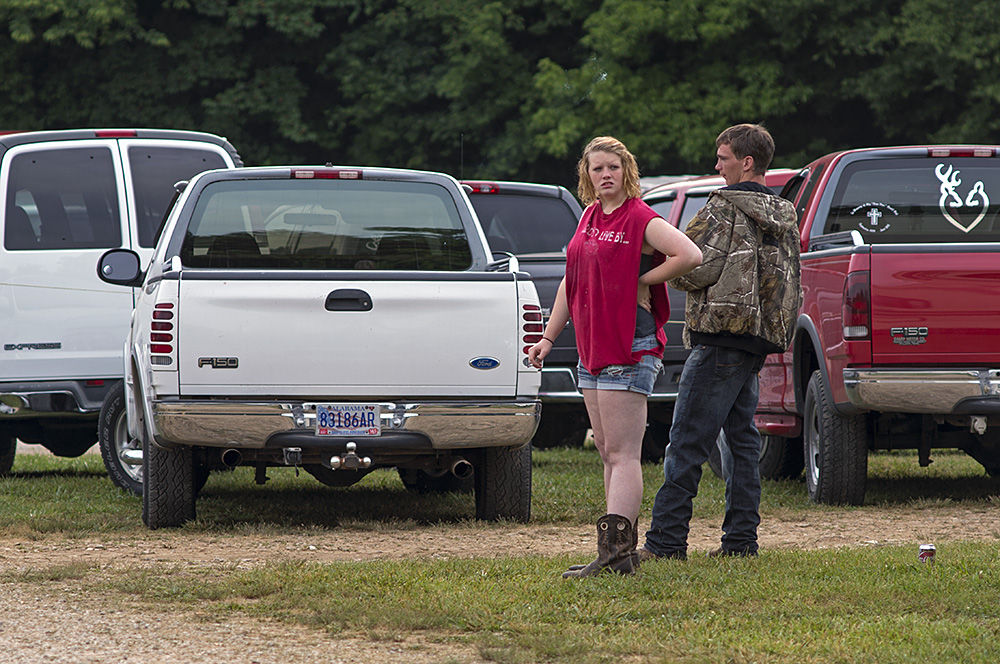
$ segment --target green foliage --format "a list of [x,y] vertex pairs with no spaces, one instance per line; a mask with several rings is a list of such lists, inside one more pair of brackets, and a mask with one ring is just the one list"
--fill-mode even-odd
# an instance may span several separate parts
[[646,175],[711,171],[716,133],[733,122],[764,122],[779,144],[774,166],[797,166],[829,150],[868,145],[933,141],[996,142],[1000,120],[994,110],[1000,99],[1000,20],[993,4],[982,0],[892,0],[875,4],[861,0],[486,0],[173,0],[139,3],[132,0],[8,0],[0,4],[0,63],[5,73],[0,82],[0,129],[26,129],[86,126],[158,126],[208,130],[228,136],[250,164],[332,162],[435,169],[466,177],[525,179],[574,184],[574,163],[583,145],[596,134],[614,134],[630,145]]
[[162,37],[154,30],[144,30],[138,23],[134,0],[7,0],[0,5],[0,22],[9,26],[10,37],[16,42],[27,43],[37,39],[52,45],[67,46],[66,42],[73,42],[83,48],[91,49],[97,46],[126,42],[136,39],[162,44]]

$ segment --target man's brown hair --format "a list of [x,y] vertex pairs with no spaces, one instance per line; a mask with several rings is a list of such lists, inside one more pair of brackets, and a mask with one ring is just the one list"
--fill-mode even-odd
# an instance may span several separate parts
[[717,147],[728,144],[736,158],[741,159],[747,156],[753,157],[754,163],[753,172],[758,175],[763,175],[769,166],[773,157],[775,148],[773,139],[769,132],[760,124],[739,124],[728,128],[719,135],[716,141]]

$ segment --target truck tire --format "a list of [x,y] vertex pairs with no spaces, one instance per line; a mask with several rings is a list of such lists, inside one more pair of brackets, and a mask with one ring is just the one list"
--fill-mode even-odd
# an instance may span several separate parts
[[710,469],[717,478],[725,479],[722,464],[721,451],[719,447],[719,439],[723,438],[725,434],[720,430],[716,443],[711,446],[708,460],[707,461]]
[[647,418],[647,426],[642,440],[641,453],[641,461],[646,462],[654,463],[662,461],[664,456],[665,450],[669,442],[670,423]]
[[785,479],[795,479],[801,475],[804,467],[803,442],[802,437],[792,438],[761,434],[761,450],[759,463],[760,477],[766,479],[778,480]]
[[534,448],[541,449],[547,449],[557,447],[565,447],[582,448],[584,443],[589,425],[589,421],[584,406],[568,406],[557,404],[543,406],[542,415],[537,429],[531,443]]
[[142,484],[142,521],[150,529],[179,526],[186,522],[195,518],[195,469],[191,447],[179,446],[173,449],[165,449],[152,444],[143,444],[143,462],[144,480]]
[[102,459],[112,481],[117,486],[141,497],[142,491],[143,467],[141,463],[131,463],[124,457],[129,453],[133,453],[137,450],[141,452],[141,444],[136,440],[130,438],[127,425],[124,385],[123,381],[118,381],[110,390],[102,406],[99,419],[98,438]]
[[475,496],[476,518],[485,521],[494,521],[504,519],[525,523],[530,519],[532,481],[531,444],[518,448],[491,447],[483,449],[475,469]]
[[814,371],[810,379],[805,399],[804,434],[804,449],[807,489],[812,502],[835,505],[839,504],[858,505],[863,503],[866,488],[868,451],[867,434],[864,416],[843,417],[833,410],[831,397],[819,371]]
[[7,428],[0,424],[0,477],[9,475],[12,469],[14,459],[16,453],[17,439],[5,429]]

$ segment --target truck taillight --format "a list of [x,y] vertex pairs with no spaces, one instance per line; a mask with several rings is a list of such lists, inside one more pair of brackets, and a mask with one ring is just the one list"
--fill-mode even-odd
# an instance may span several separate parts
[[137,136],[137,130],[117,129],[109,129],[107,130],[96,130],[94,133],[97,138],[132,138]]
[[291,169],[291,177],[294,179],[334,179],[359,180],[363,179],[363,172],[359,169],[348,169],[324,167],[311,169],[297,168]]
[[463,184],[468,185],[471,189],[470,193],[481,194],[494,194],[499,193],[499,188],[497,184],[491,182],[473,181],[463,181]]
[[544,329],[542,322],[541,306],[533,304],[524,304],[522,307],[522,318],[524,322],[522,325],[522,342],[525,344],[522,349],[522,353],[526,355],[530,347],[541,340]]
[[996,153],[996,149],[991,147],[979,147],[969,146],[967,147],[956,147],[952,148],[942,147],[936,147],[928,148],[928,155],[931,157],[941,158],[958,157],[993,157]]
[[871,318],[870,273],[866,271],[849,272],[844,288],[842,316],[843,326],[843,335],[845,339],[870,339]]
[[150,325],[150,363],[154,365],[167,366],[173,364],[173,358],[174,348],[173,344],[174,336],[174,304],[170,302],[162,302],[154,305],[153,319]]

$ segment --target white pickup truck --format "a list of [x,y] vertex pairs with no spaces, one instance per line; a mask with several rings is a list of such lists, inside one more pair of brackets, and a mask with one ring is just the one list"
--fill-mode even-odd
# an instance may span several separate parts
[[150,528],[177,526],[194,517],[196,493],[210,470],[249,464],[263,483],[268,466],[300,466],[326,485],[348,487],[376,468],[396,468],[408,488],[449,488],[448,478],[473,482],[477,519],[529,520],[531,492],[531,439],[538,424],[540,373],[526,363],[527,349],[541,332],[541,311],[535,287],[513,258],[496,263],[464,190],[451,176],[420,171],[326,166],[251,168],[209,171],[191,180],[170,212],[146,273],[136,253],[122,248],[104,253],[97,268],[103,281],[140,288],[125,354],[127,430],[143,447],[143,522]]

